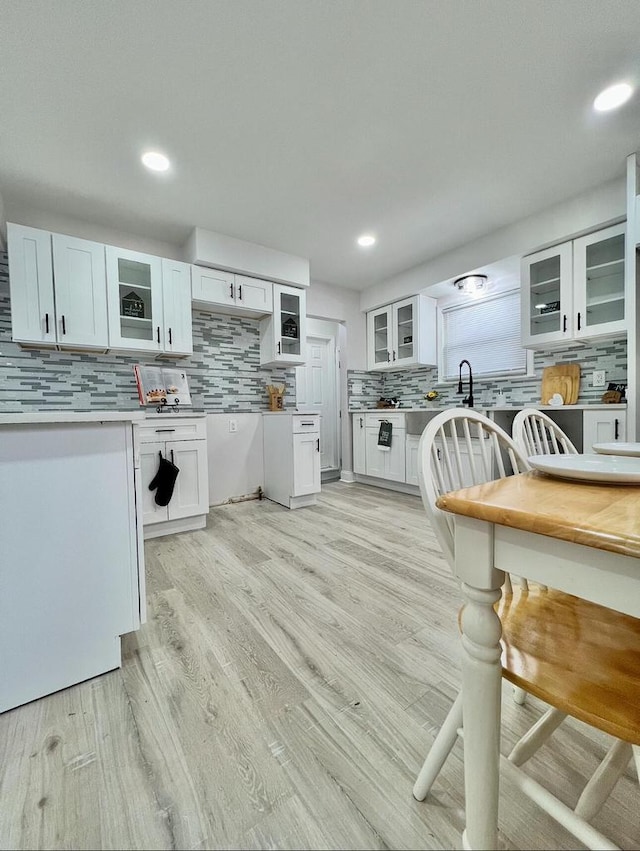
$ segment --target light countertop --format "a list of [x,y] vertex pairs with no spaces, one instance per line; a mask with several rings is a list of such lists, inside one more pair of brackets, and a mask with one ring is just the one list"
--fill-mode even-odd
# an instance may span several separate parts
[[[574,410],[626,410],[626,403],[613,404],[591,403],[558,406],[544,405],[531,403],[515,405],[480,405],[474,406],[473,410],[486,413],[494,411],[517,411],[532,408],[539,410],[563,410],[567,411]],[[348,412],[352,414],[373,413],[388,413],[392,412],[407,413],[427,413],[436,414],[449,409],[451,407],[463,407],[461,406],[442,406],[438,407],[415,407],[381,408],[372,407],[366,408],[350,408]]]
[[85,412],[63,411],[46,411],[15,413],[0,413],[0,425],[18,425],[67,423],[71,424],[79,423],[122,422],[139,422],[144,421],[145,417],[144,411],[133,410],[131,411],[89,411]]

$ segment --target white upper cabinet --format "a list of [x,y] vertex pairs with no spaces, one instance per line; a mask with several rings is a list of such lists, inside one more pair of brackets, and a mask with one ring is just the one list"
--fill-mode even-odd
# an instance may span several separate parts
[[117,350],[136,350],[166,355],[185,356],[192,353],[191,289],[190,265],[182,262],[161,258],[107,245],[106,252],[109,310],[109,334],[110,348]]
[[164,332],[162,286],[162,263],[161,258],[107,245],[106,250],[108,296],[109,304],[109,342],[112,349],[137,350],[160,352],[164,349]]
[[260,322],[261,354],[260,361],[261,365],[296,365],[304,363],[306,359],[306,291],[298,288],[273,284],[273,314],[266,317]]
[[245,310],[247,314],[264,315],[273,312],[273,282],[247,276],[193,265],[192,270],[193,302],[201,309],[220,309],[224,312],[242,315]]
[[436,332],[436,301],[429,297],[418,295],[399,301],[387,306],[367,313],[367,362],[369,370],[385,370],[424,365],[435,365],[437,361]]
[[543,348],[548,344],[567,344],[577,340],[620,335],[626,332],[624,285],[625,224],[623,223],[530,255],[523,258],[521,267],[522,303],[522,345],[529,348]]
[[16,342],[74,348],[106,350],[108,346],[104,245],[14,224],[8,224],[8,238],[12,323],[12,337]]
[[191,297],[191,268],[189,264],[167,259],[162,259],[162,280],[164,335],[164,348],[165,352],[176,355],[188,355],[193,353]]

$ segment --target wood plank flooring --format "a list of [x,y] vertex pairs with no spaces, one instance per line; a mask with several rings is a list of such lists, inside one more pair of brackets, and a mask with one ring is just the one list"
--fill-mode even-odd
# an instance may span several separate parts
[[[149,621],[139,632],[125,636],[123,668],[0,716],[0,849],[405,849],[458,848],[464,819],[462,743],[457,744],[427,801],[418,804],[410,795],[415,776],[460,684],[457,622],[458,592],[417,498],[365,486],[325,483],[317,507],[289,511],[265,499],[212,508],[206,529],[146,542]],[[605,752],[607,738],[575,722],[563,726],[529,765],[529,770],[571,806]],[[577,841],[503,781],[500,822],[502,847],[509,849],[575,849]],[[640,848],[640,793],[630,767],[594,824],[624,848]],[[505,685],[503,750],[507,749],[543,711],[539,701],[516,707]]]

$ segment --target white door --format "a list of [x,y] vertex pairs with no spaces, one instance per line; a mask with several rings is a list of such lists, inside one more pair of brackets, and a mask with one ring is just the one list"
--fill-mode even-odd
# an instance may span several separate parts
[[107,292],[104,245],[68,236],[53,234],[53,261],[58,341],[60,345],[78,346],[107,349],[109,345],[107,310]]
[[165,454],[165,441],[145,443],[140,445],[141,499],[142,505],[143,524],[146,525],[161,522],[168,520],[168,511],[167,507],[158,506],[155,502],[156,490],[149,490],[149,485],[158,472],[160,456]]
[[206,441],[168,441],[166,445],[166,456],[179,470],[171,500],[168,507],[170,520],[194,516],[201,514],[207,514],[209,510],[208,499],[208,486]]
[[162,266],[164,337],[164,350],[176,354],[189,354],[193,353],[192,334],[191,288],[190,265],[177,261],[162,259]]
[[319,434],[308,434],[301,433],[293,435],[293,496],[300,496],[320,492],[321,488],[320,461],[319,445],[320,441]]
[[307,363],[296,369],[296,403],[298,410],[320,412],[320,424],[321,470],[336,469],[339,464],[338,454],[337,375],[335,351],[335,340],[307,337]]

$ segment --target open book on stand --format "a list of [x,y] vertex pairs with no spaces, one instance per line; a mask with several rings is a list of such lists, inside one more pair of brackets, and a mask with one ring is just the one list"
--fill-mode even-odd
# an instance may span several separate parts
[[134,368],[140,404],[142,405],[169,406],[188,406],[192,405],[186,373],[179,369],[163,367],[135,365]]

